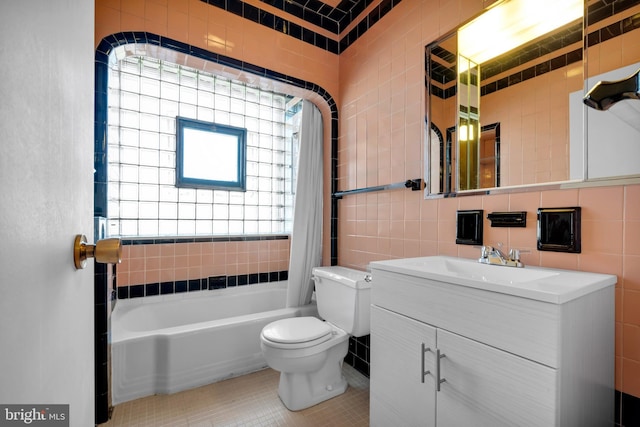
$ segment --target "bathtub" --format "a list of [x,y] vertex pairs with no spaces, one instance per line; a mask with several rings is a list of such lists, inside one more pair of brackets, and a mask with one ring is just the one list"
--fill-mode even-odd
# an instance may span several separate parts
[[118,301],[111,317],[112,403],[116,404],[154,394],[169,394],[255,371],[267,366],[260,349],[260,332],[266,324],[279,319],[298,316],[318,315],[314,304],[305,307],[285,308],[287,283],[284,281],[207,291],[129,299]]

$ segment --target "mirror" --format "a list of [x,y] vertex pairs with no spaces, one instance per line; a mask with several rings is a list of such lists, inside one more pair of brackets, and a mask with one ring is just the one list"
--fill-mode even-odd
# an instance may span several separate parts
[[[571,179],[569,100],[571,92],[583,91],[583,4],[581,0],[531,1],[507,0],[498,3],[474,20],[426,47],[425,57],[427,102],[426,111],[427,146],[424,152],[428,194],[446,194],[472,190],[566,181]],[[504,47],[504,53],[489,52],[489,48],[498,46],[503,41],[513,41],[522,34],[532,32],[532,28],[521,29],[512,35],[500,35],[493,39],[485,37],[499,26],[499,22],[510,21],[509,28],[514,29],[513,23],[527,21],[535,12],[542,13],[542,21],[548,24],[551,16],[561,15],[570,18],[558,27],[556,23],[538,33],[533,32],[529,41]],[[551,4],[570,4],[574,11],[550,12]],[[482,28],[473,28],[480,19],[491,14],[496,15]],[[519,3],[534,4],[533,9],[509,9],[501,9]],[[475,47],[469,47],[469,40],[482,42]]]

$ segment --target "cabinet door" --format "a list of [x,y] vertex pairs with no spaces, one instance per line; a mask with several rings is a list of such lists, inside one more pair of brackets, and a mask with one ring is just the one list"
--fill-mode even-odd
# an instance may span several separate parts
[[547,427],[556,425],[556,397],[557,371],[551,368],[445,331],[438,329],[437,336],[438,347],[444,356],[441,360],[440,377],[446,381],[441,384],[441,390],[437,395],[437,427],[480,426],[494,427],[501,426],[542,426]]
[[[430,427],[435,425],[435,347],[436,329],[430,326],[375,306],[371,306],[370,403],[370,425],[383,427],[396,426],[410,427],[415,426]],[[423,354],[422,345],[431,349]],[[423,377],[423,369],[431,372]]]

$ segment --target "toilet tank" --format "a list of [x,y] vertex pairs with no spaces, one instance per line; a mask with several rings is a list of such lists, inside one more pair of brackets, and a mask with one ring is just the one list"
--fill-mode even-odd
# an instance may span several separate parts
[[317,267],[312,270],[312,276],[315,283],[317,306],[320,317],[343,330],[352,336],[359,337],[370,333],[370,276],[367,272],[339,266],[332,266],[328,267]]

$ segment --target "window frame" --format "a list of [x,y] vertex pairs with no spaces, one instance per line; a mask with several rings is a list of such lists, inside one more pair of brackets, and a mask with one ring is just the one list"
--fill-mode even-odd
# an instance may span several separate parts
[[[198,120],[179,116],[176,116],[176,187],[181,188],[201,188],[218,190],[237,191],[246,192],[247,150],[247,129],[237,127]],[[232,181],[227,181],[186,177],[184,175],[185,170],[184,161],[184,131],[187,129],[192,129],[214,133],[235,136],[237,139],[237,169],[236,180]]]

